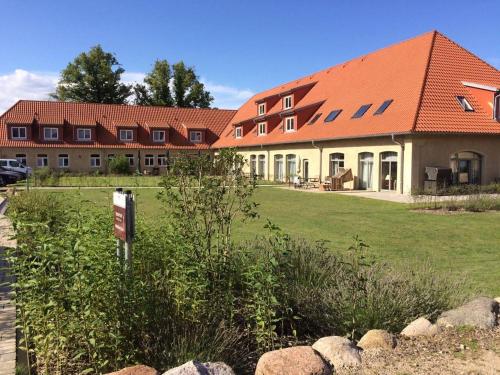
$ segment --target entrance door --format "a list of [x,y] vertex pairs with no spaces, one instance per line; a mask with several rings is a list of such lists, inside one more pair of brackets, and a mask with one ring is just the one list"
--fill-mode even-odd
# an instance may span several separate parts
[[303,162],[303,177],[306,182],[309,178],[309,161],[308,159],[304,159]]
[[366,152],[359,154],[359,172],[358,176],[359,180],[358,188],[364,190],[372,189],[372,182],[373,160],[373,153]]
[[397,152],[385,152],[381,154],[381,173],[380,177],[381,181],[381,189],[386,190],[393,191],[397,189]]

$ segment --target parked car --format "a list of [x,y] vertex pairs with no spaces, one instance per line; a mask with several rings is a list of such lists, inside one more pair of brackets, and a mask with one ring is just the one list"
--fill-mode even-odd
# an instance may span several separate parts
[[23,178],[25,178],[32,173],[32,168],[25,166],[17,160],[15,159],[0,159],[0,167],[2,167],[7,170],[19,173],[21,174]]
[[0,186],[4,186],[8,184],[12,184],[23,178],[21,174],[17,172],[6,170],[5,168],[1,167],[0,168]]

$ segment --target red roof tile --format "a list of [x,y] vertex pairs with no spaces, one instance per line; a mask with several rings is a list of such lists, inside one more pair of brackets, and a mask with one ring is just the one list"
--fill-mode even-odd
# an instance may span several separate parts
[[[500,133],[500,124],[484,111],[461,81],[470,81],[496,87],[500,87],[500,72],[437,32],[433,31],[391,46],[260,93],[249,100],[240,108],[214,147],[225,147],[304,142],[315,140],[350,138],[417,132],[469,132]],[[320,118],[311,125],[304,125],[294,132],[285,133],[282,126],[275,126],[266,136],[258,136],[255,131],[247,131],[243,137],[236,139],[231,129],[234,125],[249,122],[258,122],[257,109],[258,103],[265,101],[272,104],[266,110],[265,118],[282,111],[282,100],[269,100],[304,86],[309,90],[294,104],[295,109],[323,101],[319,108],[309,114],[309,119],[320,113]],[[457,102],[456,95],[464,95],[475,108],[475,112],[465,112]],[[351,119],[352,115],[364,104],[373,104],[362,118]],[[384,101],[390,99],[394,100],[383,114],[373,116],[375,112]],[[343,110],[334,121],[325,124],[324,120],[332,110]]]
[[[99,104],[44,101],[29,101],[21,100],[0,117],[0,147],[70,147],[93,148],[149,148],[188,149],[206,149],[217,140],[226,125],[237,111],[229,110],[162,107]],[[64,131],[64,142],[57,143],[40,141],[34,137],[28,141],[16,141],[8,139],[7,124],[15,123],[26,124],[31,123],[35,119],[35,124],[71,126],[75,125],[90,126],[97,123],[96,129],[97,141],[91,142],[82,142],[74,141],[72,133],[70,129]],[[194,144],[187,139],[183,122],[193,124],[200,124],[206,131],[206,143]],[[137,126],[137,142],[122,143],[117,140],[117,126]],[[170,128],[169,132],[168,143],[163,146],[153,142],[149,133],[149,127],[159,127]]]

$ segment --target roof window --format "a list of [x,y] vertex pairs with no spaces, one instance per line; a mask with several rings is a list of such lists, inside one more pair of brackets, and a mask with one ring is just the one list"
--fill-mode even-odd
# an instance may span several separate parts
[[308,125],[312,125],[313,124],[321,117],[322,113],[320,113],[316,114],[309,122]]
[[334,110],[324,119],[325,123],[327,122],[331,122],[335,120],[339,115],[342,111],[341,109],[337,109],[339,110]]
[[353,118],[361,118],[367,111],[370,108],[372,104],[365,104],[367,105],[362,105],[354,114],[352,117]]
[[384,113],[386,109],[390,106],[393,101],[393,99],[389,99],[389,100],[384,101],[380,107],[378,108],[374,114],[374,115],[378,115]]
[[464,111],[469,112],[473,112],[474,110],[470,103],[467,100],[464,96],[457,96],[456,98],[463,109]]

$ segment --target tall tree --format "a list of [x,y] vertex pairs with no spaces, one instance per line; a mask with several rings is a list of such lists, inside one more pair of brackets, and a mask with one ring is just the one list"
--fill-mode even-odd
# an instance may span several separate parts
[[131,86],[121,83],[121,75],[124,71],[115,56],[111,53],[104,51],[100,45],[91,48],[88,53],[83,52],[74,59],[61,73],[61,77],[55,92],[52,97],[64,101],[73,101],[99,103],[124,104],[131,93]]
[[208,108],[214,99],[201,82],[195,72],[193,67],[186,67],[182,61],[176,64],[171,67],[166,60],[157,60],[154,65],[153,70],[145,77],[144,84],[137,84],[134,86],[135,100],[135,104],[144,105],[172,106],[198,108]]
[[134,87],[135,99],[135,103],[141,105],[173,106],[174,102],[170,91],[171,69],[169,63],[165,60],[156,60],[152,71],[145,76],[144,83],[146,84],[136,84]]

